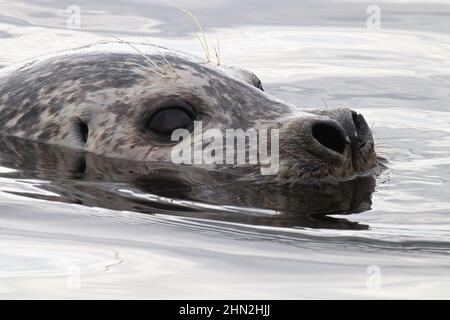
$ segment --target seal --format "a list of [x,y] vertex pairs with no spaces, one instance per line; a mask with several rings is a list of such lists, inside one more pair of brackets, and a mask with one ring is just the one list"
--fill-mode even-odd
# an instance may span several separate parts
[[[362,115],[347,108],[305,110],[283,102],[263,91],[261,81],[251,72],[237,68],[216,65],[184,53],[150,45],[117,41],[99,43],[34,59],[1,70],[0,81],[0,134],[78,149],[107,157],[149,162],[171,162],[171,151],[174,145],[170,135],[178,128],[194,133],[195,122],[202,121],[202,130],[236,128],[248,129],[275,128],[279,131],[279,170],[273,178],[280,181],[293,180],[307,180],[329,177],[348,177],[374,168],[378,164],[371,131]],[[245,167],[247,177],[259,175],[258,165],[234,165],[233,169]],[[192,144],[191,139],[184,139],[174,144]],[[200,148],[205,148],[209,145],[205,141]]]

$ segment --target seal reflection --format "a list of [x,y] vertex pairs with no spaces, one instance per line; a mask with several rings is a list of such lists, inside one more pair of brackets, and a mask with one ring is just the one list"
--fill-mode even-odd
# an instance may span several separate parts
[[0,139],[0,166],[18,170],[13,172],[1,173],[2,177],[14,179],[38,179],[50,182],[38,186],[42,189],[56,193],[59,197],[13,192],[19,195],[54,201],[80,204],[92,207],[102,207],[108,209],[133,211],[151,214],[159,213],[247,224],[296,228],[316,228],[362,230],[370,227],[344,218],[329,217],[332,215],[343,215],[363,212],[371,209],[371,196],[375,188],[375,178],[371,176],[362,176],[343,181],[307,183],[281,184],[262,178],[242,179],[243,173],[238,171],[208,170],[196,167],[166,163],[133,161],[107,158],[77,150],[10,137]]

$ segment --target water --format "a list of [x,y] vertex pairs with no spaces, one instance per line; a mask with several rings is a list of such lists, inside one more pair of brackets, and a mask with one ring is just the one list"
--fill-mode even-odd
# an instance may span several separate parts
[[[259,184],[206,186],[194,178],[198,173],[158,165],[151,168],[159,180],[140,174],[149,168],[132,167],[137,172],[130,173],[128,164],[90,156],[83,158],[77,152],[2,138],[0,157],[0,298],[289,298],[449,298],[450,206],[450,42],[449,27],[450,5],[443,1],[433,3],[392,1],[381,2],[381,30],[366,29],[366,9],[373,2],[357,1],[288,1],[274,4],[269,1],[215,1],[211,2],[181,1],[169,7],[161,1],[76,1],[81,9],[81,30],[66,29],[70,1],[0,1],[1,66],[46,53],[108,39],[111,34],[138,41],[145,37],[155,43],[200,55],[202,50],[192,33],[194,26],[187,16],[175,8],[180,6],[193,10],[207,29],[210,39],[220,38],[223,63],[251,69],[262,79],[265,90],[282,99],[307,108],[348,106],[362,113],[373,128],[378,151],[387,167],[374,181],[369,177],[342,183],[336,188],[300,187],[300,191],[278,190],[278,195],[290,200],[281,208],[254,206],[255,198],[225,197],[231,190],[260,189]],[[271,186],[266,186],[268,194],[277,191]]]

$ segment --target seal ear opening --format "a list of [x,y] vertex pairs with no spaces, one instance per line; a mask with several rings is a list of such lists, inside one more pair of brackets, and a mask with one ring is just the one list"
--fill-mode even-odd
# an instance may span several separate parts
[[81,119],[77,119],[78,134],[80,138],[84,145],[85,144],[87,143],[89,134],[89,128],[87,124],[82,120]]

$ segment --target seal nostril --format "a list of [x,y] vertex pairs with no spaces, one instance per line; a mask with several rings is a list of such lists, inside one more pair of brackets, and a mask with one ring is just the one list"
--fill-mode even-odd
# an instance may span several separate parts
[[342,131],[337,127],[331,124],[323,122],[313,124],[312,131],[312,135],[319,143],[328,148],[339,153],[343,153],[345,149],[346,139]]
[[352,115],[352,119],[355,127],[358,133],[359,129],[360,131],[361,125],[361,124],[359,120],[358,113],[354,111],[351,112]]

